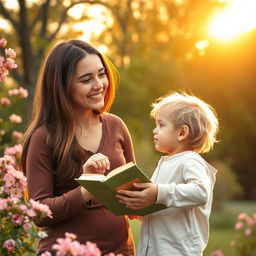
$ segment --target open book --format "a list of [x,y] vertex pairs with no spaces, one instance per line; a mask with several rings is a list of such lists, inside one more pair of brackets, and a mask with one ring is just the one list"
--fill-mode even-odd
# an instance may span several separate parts
[[106,176],[101,174],[84,174],[75,180],[84,187],[109,209],[116,215],[136,215],[143,216],[166,208],[166,206],[161,204],[154,204],[142,209],[132,209],[128,208],[123,204],[116,198],[117,190],[123,189],[126,190],[135,190],[132,183],[136,182],[137,183],[141,182],[146,183],[151,183],[150,179],[138,168],[138,166],[131,162],[114,169]]

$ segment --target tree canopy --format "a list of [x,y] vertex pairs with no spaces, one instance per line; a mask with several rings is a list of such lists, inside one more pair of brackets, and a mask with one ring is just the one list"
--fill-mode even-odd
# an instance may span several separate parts
[[[238,179],[244,190],[244,198],[253,199],[256,195],[256,183],[253,175],[255,170],[254,157],[256,137],[255,132],[256,120],[256,109],[254,105],[255,85],[255,49],[256,35],[255,31],[247,34],[234,41],[223,43],[209,37],[207,32],[210,17],[218,10],[225,6],[223,1],[203,0],[103,0],[88,1],[68,0],[47,0],[35,1],[17,0],[17,8],[9,8],[6,1],[0,1],[0,18],[8,22],[10,28],[1,32],[1,36],[6,37],[18,54],[18,60],[19,68],[12,74],[18,83],[33,92],[39,67],[44,55],[49,47],[58,40],[79,38],[82,34],[74,30],[73,25],[78,22],[84,22],[90,19],[86,10],[92,6],[103,6],[106,11],[106,20],[111,19],[110,25],[106,25],[104,30],[98,35],[92,36],[91,41],[96,47],[103,45],[108,49],[106,53],[119,69],[121,80],[117,93],[117,97],[112,110],[126,121],[133,137],[137,159],[139,163],[150,170],[154,168],[159,155],[153,148],[152,137],[152,130],[155,122],[149,118],[150,104],[159,97],[173,90],[185,90],[193,93],[212,105],[217,111],[221,126],[219,140],[213,151],[205,156],[209,161],[221,161],[237,174]],[[69,12],[73,7],[78,5],[85,9],[78,19]],[[201,40],[208,40],[208,47],[201,49],[196,48],[196,43]]]

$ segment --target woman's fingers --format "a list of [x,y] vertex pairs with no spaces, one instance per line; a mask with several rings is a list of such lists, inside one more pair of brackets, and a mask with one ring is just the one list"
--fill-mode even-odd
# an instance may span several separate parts
[[97,173],[104,174],[106,170],[109,170],[110,168],[110,163],[108,157],[100,153],[96,153],[98,154],[95,154],[88,159],[83,166],[83,172],[86,173]]

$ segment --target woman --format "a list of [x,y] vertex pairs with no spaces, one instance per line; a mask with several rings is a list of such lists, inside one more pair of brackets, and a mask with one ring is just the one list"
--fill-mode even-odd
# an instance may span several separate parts
[[[24,146],[21,161],[22,169],[26,173],[28,181],[28,196],[49,206],[53,214],[53,218],[35,219],[36,225],[43,228],[49,236],[39,241],[38,255],[45,251],[52,251],[52,255],[55,255],[52,247],[58,237],[64,237],[64,232],[70,232],[76,234],[79,242],[84,243],[88,241],[95,242],[104,254],[112,252],[127,255],[134,255],[134,247],[128,222],[125,216],[115,216],[99,202],[84,188],[78,185],[74,179],[82,174],[82,166],[90,158],[97,162],[99,168],[91,168],[90,172],[108,172],[117,167],[128,162],[135,161],[131,139],[128,131],[123,121],[115,115],[106,112],[113,102],[118,74],[112,63],[89,44],[79,40],[74,40],[67,42],[61,43],[52,49],[46,59],[41,69],[35,93],[32,120],[25,134]],[[101,168],[102,163],[105,167]]]

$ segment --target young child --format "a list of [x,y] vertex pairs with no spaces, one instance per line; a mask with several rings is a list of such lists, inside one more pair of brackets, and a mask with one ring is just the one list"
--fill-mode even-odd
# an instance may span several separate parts
[[164,210],[145,216],[142,223],[139,242],[137,252],[137,256],[164,256],[168,255],[179,256],[201,256],[207,244],[209,235],[209,218],[211,209],[216,170],[201,157],[198,153],[208,152],[216,141],[216,134],[218,130],[218,121],[212,108],[207,104],[196,97],[183,93],[173,93],[165,97],[159,99],[154,105],[150,115],[156,120],[156,127],[153,131],[153,137],[156,150],[169,155],[162,156],[152,177],[153,184],[147,183],[134,183],[138,191],[119,190],[117,196],[127,207],[137,209],[145,207],[153,203],[160,203],[168,206]]

